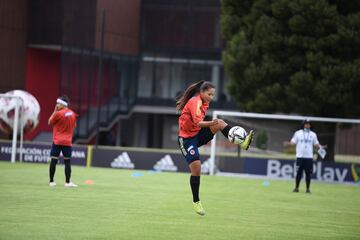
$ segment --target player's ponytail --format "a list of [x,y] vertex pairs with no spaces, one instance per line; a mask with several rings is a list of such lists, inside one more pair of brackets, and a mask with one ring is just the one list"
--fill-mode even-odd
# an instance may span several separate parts
[[175,99],[177,100],[176,105],[176,109],[180,112],[181,112],[188,100],[196,94],[200,92],[200,89],[201,85],[206,81],[202,80],[200,81],[192,84],[184,91],[182,95],[179,96]]
[[176,98],[177,102],[176,103],[176,108],[180,113],[184,107],[189,99],[200,92],[200,91],[204,91],[210,88],[215,88],[215,87],[212,83],[202,80],[200,81],[192,84],[186,89],[184,93]]

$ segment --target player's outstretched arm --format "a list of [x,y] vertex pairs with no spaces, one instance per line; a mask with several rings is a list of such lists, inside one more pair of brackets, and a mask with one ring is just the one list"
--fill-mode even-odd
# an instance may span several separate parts
[[203,128],[212,126],[217,124],[217,121],[213,120],[211,121],[200,121],[198,124],[199,127]]
[[283,144],[284,148],[285,147],[295,146],[296,144],[290,141],[284,141]]

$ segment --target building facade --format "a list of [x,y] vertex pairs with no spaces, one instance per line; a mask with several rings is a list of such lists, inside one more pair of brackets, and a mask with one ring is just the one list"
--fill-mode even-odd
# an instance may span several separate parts
[[46,0],[16,1],[4,0],[0,9],[8,14],[1,14],[0,25],[2,46],[7,49],[7,54],[0,56],[1,92],[15,89],[23,89],[34,95],[41,104],[41,117],[39,126],[32,133],[25,135],[28,140],[51,141],[51,130],[47,125],[47,120],[53,110],[56,97],[65,93],[71,98],[71,107],[80,115],[74,139],[79,143],[95,143],[109,145],[167,148],[177,147],[177,113],[175,109],[175,99],[189,84],[201,80],[211,81],[217,88],[217,96],[211,108],[224,109],[238,109],[226,93],[226,78],[221,60],[221,52],[224,44],[221,39],[220,30],[220,1],[216,0],[193,1],[189,0],[77,0]]

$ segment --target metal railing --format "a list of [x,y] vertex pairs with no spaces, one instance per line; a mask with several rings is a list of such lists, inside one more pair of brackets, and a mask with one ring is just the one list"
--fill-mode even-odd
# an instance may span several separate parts
[[[87,139],[95,132],[98,126],[105,127],[119,114],[128,114],[135,101],[137,89],[138,60],[136,57],[105,53],[103,55],[103,65],[101,90],[98,89],[98,76],[99,50],[94,50],[66,47],[62,47],[61,78],[61,93],[69,96],[71,102],[70,107],[80,115],[74,138],[75,139]],[[100,118],[97,117],[99,110]]]

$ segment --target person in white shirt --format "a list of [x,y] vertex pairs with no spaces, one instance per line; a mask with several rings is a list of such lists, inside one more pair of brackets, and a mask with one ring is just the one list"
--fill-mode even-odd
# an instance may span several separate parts
[[310,188],[311,177],[313,170],[313,147],[315,146],[318,150],[321,146],[318,140],[316,133],[311,130],[311,124],[310,120],[306,119],[302,123],[302,128],[294,133],[293,138],[289,141],[285,141],[284,144],[285,147],[290,146],[296,146],[296,176],[295,187],[293,192],[299,192],[299,186],[302,176],[304,170],[307,177],[305,177],[306,181],[306,193],[311,193]]

